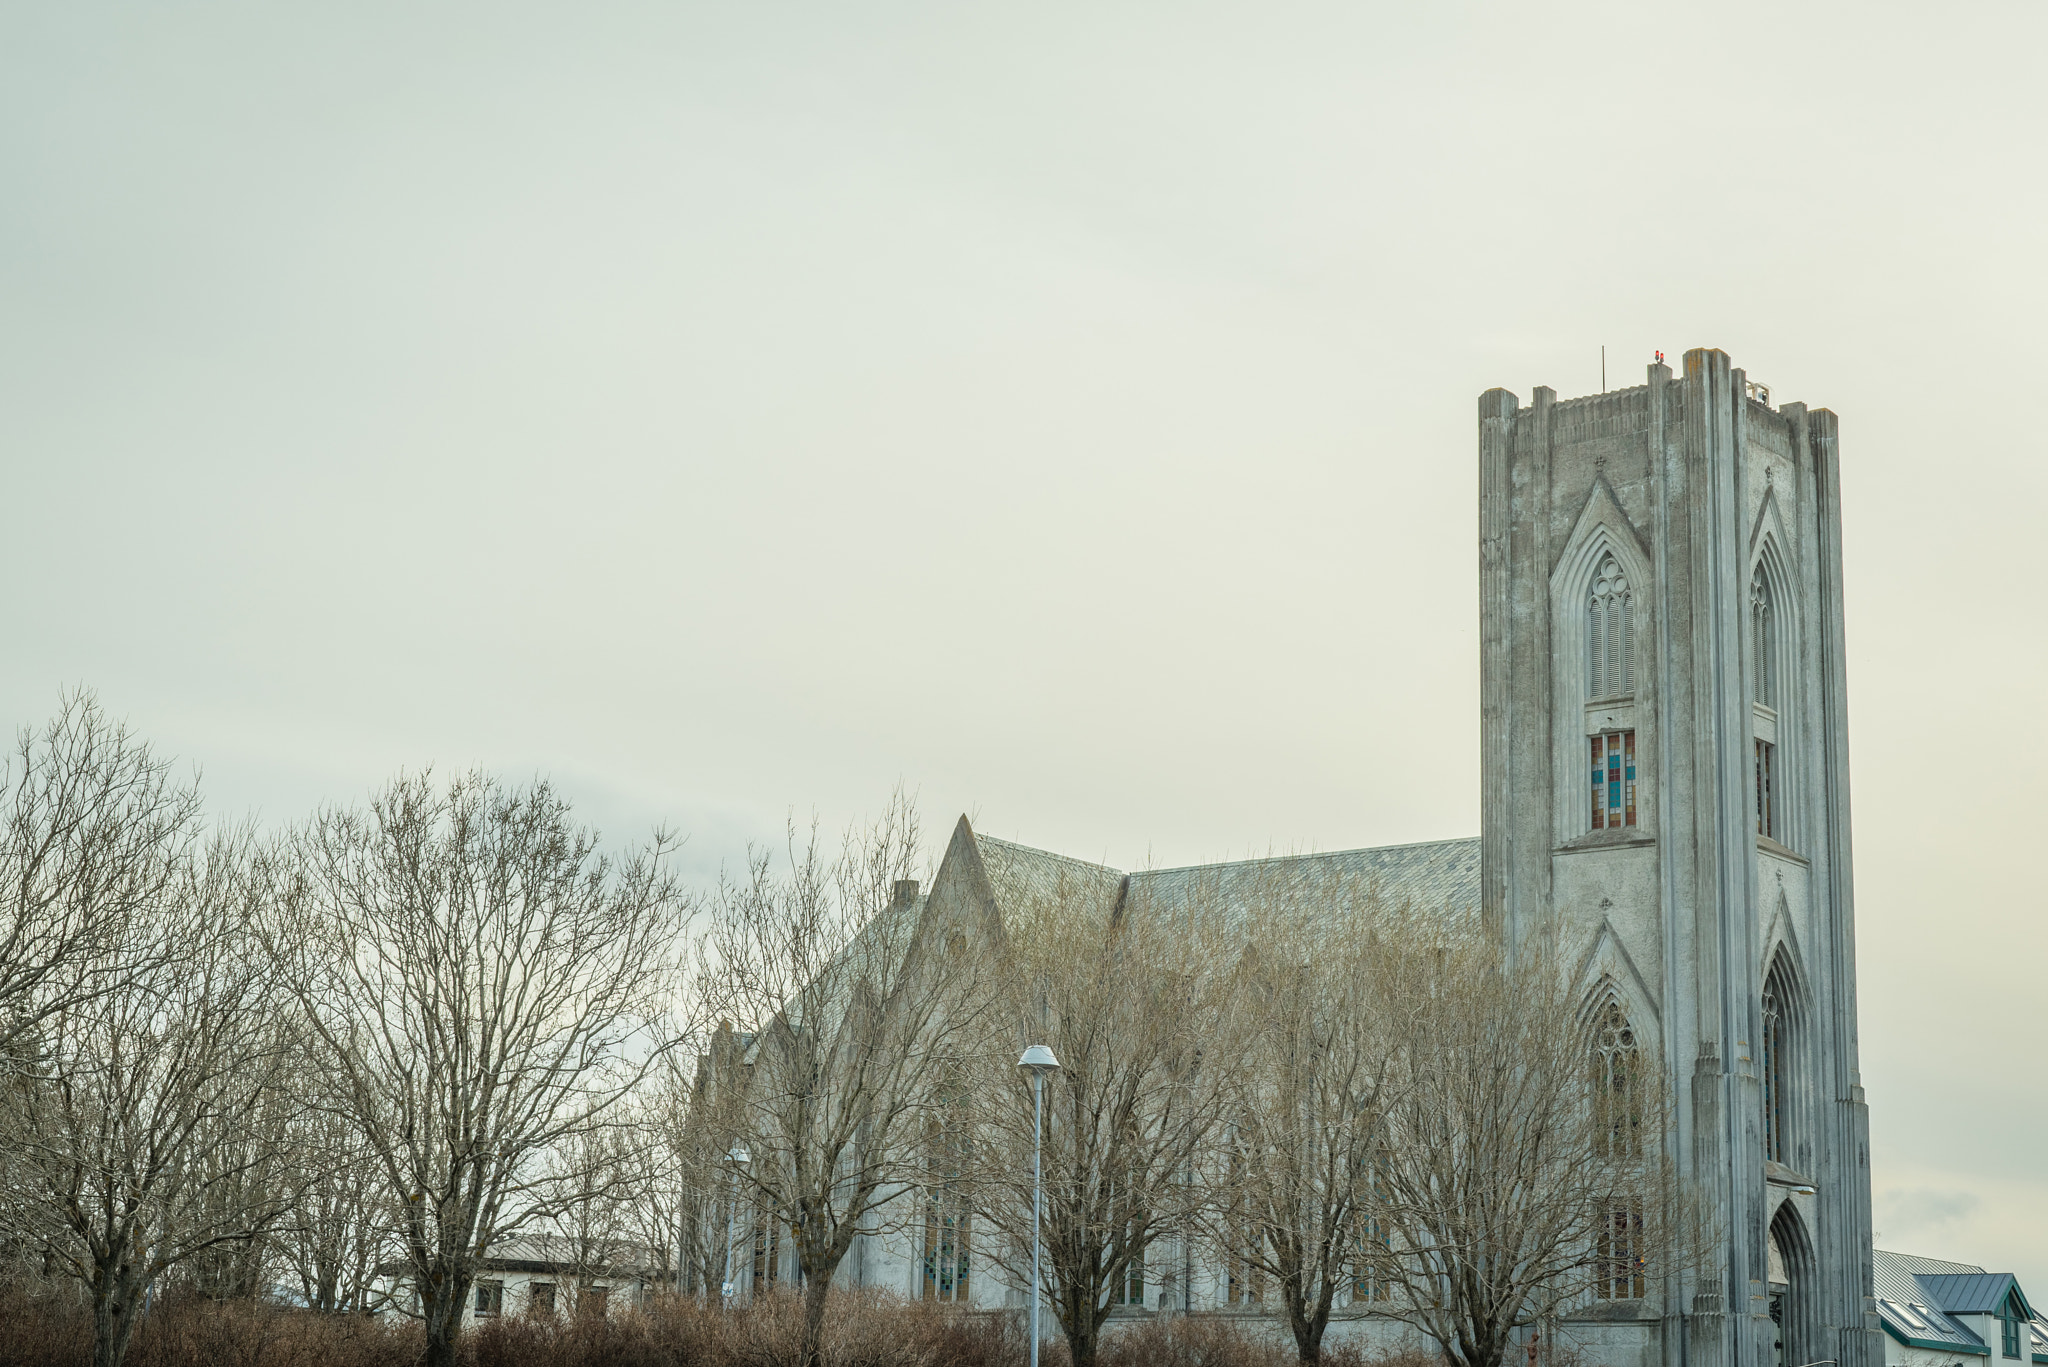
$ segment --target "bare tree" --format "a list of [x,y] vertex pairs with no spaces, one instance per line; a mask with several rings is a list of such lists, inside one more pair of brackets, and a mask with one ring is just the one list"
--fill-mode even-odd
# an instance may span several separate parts
[[664,834],[620,863],[600,853],[596,833],[572,825],[569,805],[545,782],[514,790],[472,773],[439,787],[427,775],[397,778],[363,809],[323,811],[298,838],[299,880],[287,909],[270,927],[270,940],[309,1021],[325,1103],[347,1116],[373,1160],[425,1326],[429,1367],[450,1364],[479,1262],[491,1248],[565,1200],[562,1171],[544,1173],[540,1159],[607,1119],[683,1033],[671,1018],[690,905],[667,867],[672,844]]
[[1389,1139],[1376,1174],[1378,1212],[1390,1240],[1383,1265],[1393,1288],[1383,1310],[1432,1338],[1452,1367],[1499,1367],[1516,1331],[1549,1322],[1592,1299],[1641,1298],[1652,1280],[1692,1260],[1697,1213],[1663,1158],[1667,1107],[1655,1068],[1642,1068],[1631,1038],[1616,1057],[1598,1051],[1601,1010],[1590,1016],[1552,960],[1533,946],[1511,961],[1492,934],[1415,929],[1406,937],[1400,970],[1389,981],[1408,995],[1387,1114]]
[[375,1154],[348,1116],[314,1105],[296,1115],[285,1147],[293,1169],[289,1180],[295,1197],[290,1211],[274,1232],[278,1253],[307,1307],[324,1312],[362,1312],[379,1308],[375,1269],[395,1248],[395,1206],[378,1169]]
[[830,1281],[853,1244],[922,1173],[921,1141],[932,1103],[953,1066],[977,1045],[987,1006],[977,987],[977,958],[964,950],[965,936],[938,925],[908,877],[922,857],[919,827],[913,804],[899,789],[879,819],[847,834],[835,859],[821,846],[815,826],[806,842],[789,832],[787,869],[778,869],[768,852],[751,851],[745,877],[722,885],[708,945],[721,986],[714,1001],[751,1035],[743,1048],[713,1049],[711,1088],[735,1104],[733,1127],[749,1161],[727,1165],[764,1219],[789,1227],[806,1296],[802,1362],[817,1364]]
[[[647,1108],[660,1142],[647,1156],[650,1171],[642,1217],[651,1245],[667,1244],[676,1250],[674,1265],[667,1269],[677,1290],[723,1298],[738,1182],[735,1166],[727,1161],[739,1142],[739,1125],[744,1117],[737,1086],[745,1074],[720,1061],[738,1047],[728,1023],[710,1038],[708,1051],[684,1062],[673,1054]],[[723,1089],[714,1084],[715,1077],[733,1084]]]
[[1147,1253],[1160,1240],[1190,1228],[1203,1198],[1193,1173],[1228,1114],[1232,1079],[1249,1047],[1248,1033],[1238,1019],[1240,936],[1228,932],[1199,885],[1168,901],[1134,878],[1108,886],[1064,869],[1036,897],[1006,908],[997,980],[1014,986],[1007,1047],[983,1054],[967,1092],[980,1102],[977,1207],[983,1219],[1007,1236],[985,1254],[1029,1286],[1031,1237],[1033,1096],[1015,1061],[1026,1043],[1048,1043],[1062,1064],[1044,1086],[1044,1208],[1045,1290],[1078,1367],[1095,1363],[1102,1325],[1142,1271]]
[[23,1205],[48,1264],[82,1283],[92,1307],[95,1367],[120,1363],[145,1296],[162,1275],[226,1245],[252,1243],[282,1214],[289,1196],[267,1177],[278,1157],[262,1137],[275,1132],[270,1113],[285,1100],[284,1076],[289,1042],[279,1030],[271,969],[248,932],[249,915],[268,892],[244,841],[222,837],[179,868],[150,903],[130,907],[121,992],[84,994],[41,1018],[43,1052],[36,1071],[6,1093],[5,1140],[39,1199]]
[[1399,983],[1401,923],[1385,915],[1368,887],[1308,888],[1270,872],[1249,890],[1246,982],[1251,1054],[1237,1080],[1227,1141],[1206,1172],[1213,1192],[1207,1222],[1242,1291],[1269,1282],[1279,1297],[1303,1363],[1316,1363],[1339,1292],[1370,1302],[1386,1287],[1374,1180],[1385,1146],[1390,1088],[1405,1030],[1397,1017],[1406,999]]
[[105,714],[93,695],[81,691],[63,697],[58,715],[39,733],[24,727],[0,781],[0,1067],[50,1017],[97,996],[122,994],[153,976],[170,946],[139,940],[130,930],[156,913],[181,876],[201,826],[197,788],[172,781],[170,763]]
[[626,1272],[637,1275],[650,1270],[651,1247],[642,1243],[638,1207],[645,1197],[650,1175],[647,1160],[653,1136],[640,1122],[637,1106],[629,1102],[615,1124],[570,1135],[545,1160],[546,1181],[555,1188],[547,1213],[536,1222],[531,1246],[560,1267],[567,1280],[567,1309],[580,1313],[593,1308],[583,1293],[594,1280]]

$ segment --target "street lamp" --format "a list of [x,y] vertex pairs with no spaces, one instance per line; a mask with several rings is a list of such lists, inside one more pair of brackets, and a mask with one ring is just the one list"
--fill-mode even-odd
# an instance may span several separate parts
[[1032,1073],[1034,1100],[1034,1169],[1032,1279],[1029,1320],[1029,1367],[1039,1367],[1039,1313],[1042,1281],[1040,1267],[1040,1226],[1042,1199],[1042,1105],[1044,1076],[1059,1069],[1060,1063],[1048,1045],[1039,1044],[1028,1047],[1019,1060],[1018,1066]]
[[750,1161],[750,1154],[744,1147],[734,1147],[728,1151],[727,1159],[733,1166],[732,1193],[728,1202],[728,1222],[724,1273],[721,1291],[721,1309],[728,1309],[736,1289],[732,1279],[734,1211],[738,1193],[738,1169]]

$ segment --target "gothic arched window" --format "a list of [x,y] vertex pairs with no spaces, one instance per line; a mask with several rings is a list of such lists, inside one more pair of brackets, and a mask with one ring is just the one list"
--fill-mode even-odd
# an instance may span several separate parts
[[1795,1064],[1792,1021],[1793,989],[1782,958],[1767,977],[1761,1003],[1762,1026],[1761,1063],[1764,1117],[1764,1155],[1768,1160],[1790,1164],[1792,1149],[1792,1072]]
[[1596,571],[1587,608],[1588,697],[1594,700],[1625,696],[1633,691],[1632,669],[1631,589],[1625,572],[1615,555],[1605,555]]
[[1642,1152],[1643,1106],[1640,1050],[1634,1031],[1619,1003],[1609,998],[1594,1017],[1592,1036],[1592,1095],[1596,1124],[1596,1147],[1607,1157],[1640,1157]]
[[1752,694],[1754,703],[1770,713],[1758,712],[1757,734],[1754,738],[1755,798],[1754,814],[1758,834],[1781,839],[1783,834],[1779,797],[1780,780],[1774,719],[1766,730],[1765,716],[1775,719],[1781,686],[1776,611],[1770,582],[1763,565],[1759,563],[1752,578],[1751,597]]
[[1774,630],[1774,611],[1770,583],[1763,566],[1759,564],[1753,577],[1751,589],[1751,617],[1753,660],[1753,701],[1774,709],[1777,705],[1777,680],[1778,664]]

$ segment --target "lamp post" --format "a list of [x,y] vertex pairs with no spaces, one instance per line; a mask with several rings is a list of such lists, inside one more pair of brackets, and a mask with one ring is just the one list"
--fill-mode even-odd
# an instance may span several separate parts
[[737,1200],[739,1167],[750,1162],[750,1154],[745,1148],[735,1147],[728,1151],[727,1159],[733,1166],[732,1192],[728,1202],[727,1235],[724,1274],[721,1289],[721,1309],[728,1309],[735,1290],[732,1278],[734,1213]]
[[1058,1070],[1060,1065],[1050,1046],[1039,1044],[1028,1047],[1017,1063],[1032,1074],[1034,1099],[1034,1166],[1032,1280],[1029,1319],[1029,1367],[1038,1367],[1040,1338],[1039,1317],[1042,1281],[1040,1266],[1040,1228],[1042,1197],[1042,1107],[1044,1078],[1047,1073]]

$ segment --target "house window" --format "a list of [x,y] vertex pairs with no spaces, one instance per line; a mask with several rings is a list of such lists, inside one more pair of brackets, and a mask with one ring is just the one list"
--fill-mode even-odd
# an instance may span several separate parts
[[1595,1296],[1600,1299],[1639,1299],[1646,1295],[1646,1260],[1642,1210],[1631,1203],[1620,1203],[1609,1209],[1601,1222],[1595,1270]]
[[580,1315],[592,1318],[603,1318],[607,1312],[609,1290],[607,1286],[586,1285],[580,1289],[577,1308]]
[[1642,1156],[1642,1123],[1640,1089],[1640,1052],[1631,1026],[1617,1001],[1608,1001],[1596,1018],[1593,1040],[1593,1099],[1597,1126],[1595,1143],[1604,1157],[1627,1158]]
[[1635,731],[1631,730],[1600,733],[1590,738],[1592,799],[1591,826],[1593,830],[1614,829],[1637,826]]
[[556,1308],[556,1285],[550,1282],[534,1282],[529,1284],[528,1295],[528,1310],[530,1314],[541,1316],[553,1316]]
[[2002,1348],[2003,1356],[2010,1358],[2020,1358],[2021,1314],[2013,1296],[2009,1295],[2001,1305],[1998,1314],[2001,1324]]
[[1588,697],[1596,699],[1627,696],[1632,692],[1632,594],[1626,575],[1615,556],[1607,555],[1596,572],[1587,611]]
[[480,1280],[475,1283],[475,1315],[479,1318],[495,1317],[503,1313],[504,1283],[500,1280]]

